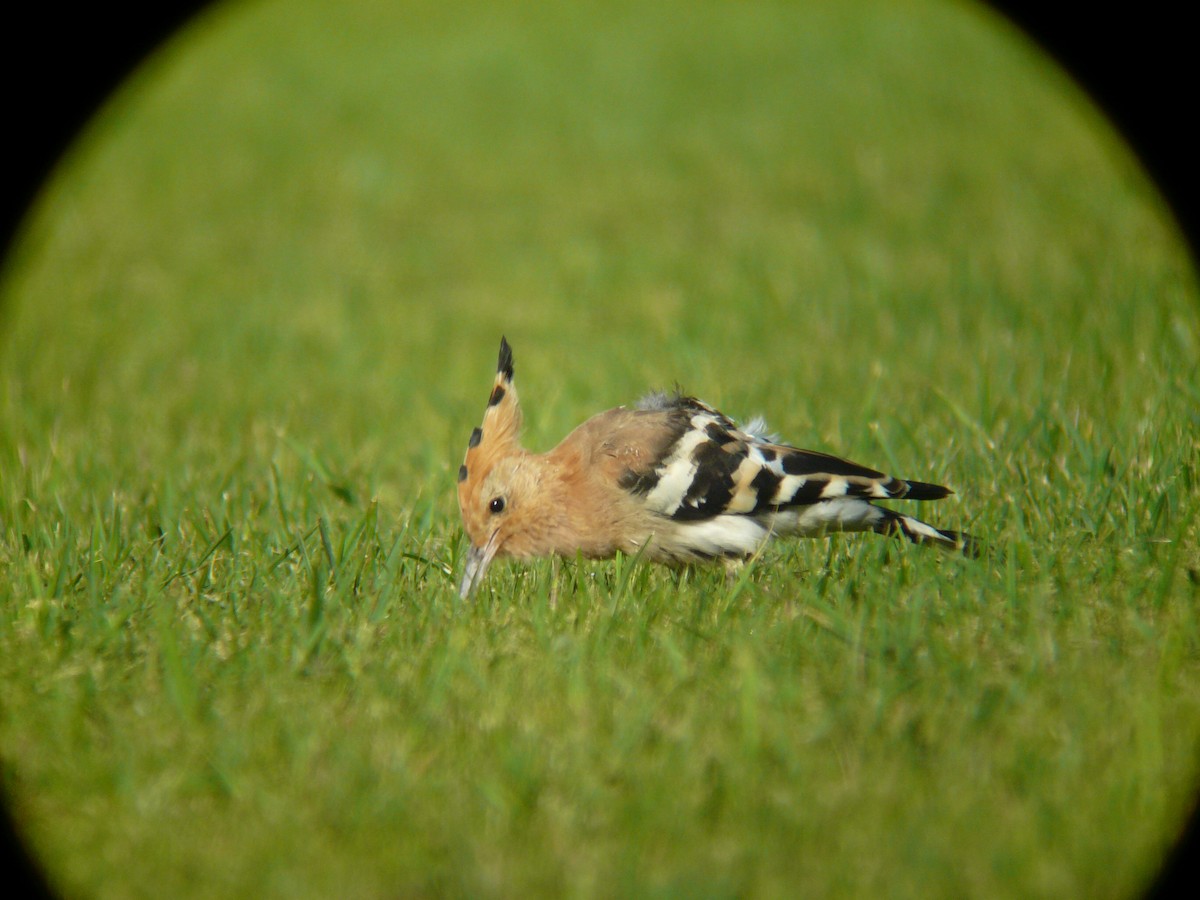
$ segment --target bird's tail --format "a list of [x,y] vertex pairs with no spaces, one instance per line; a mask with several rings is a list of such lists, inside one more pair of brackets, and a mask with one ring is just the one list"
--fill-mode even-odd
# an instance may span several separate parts
[[911,516],[905,515],[886,508],[874,507],[882,514],[872,527],[875,532],[886,535],[899,535],[917,544],[936,547],[943,550],[960,552],[967,557],[976,558],[980,555],[979,542],[972,536],[959,531],[939,529]]
[[907,500],[937,500],[953,494],[952,490],[944,486],[925,482],[907,480],[903,482],[905,490],[898,495]]

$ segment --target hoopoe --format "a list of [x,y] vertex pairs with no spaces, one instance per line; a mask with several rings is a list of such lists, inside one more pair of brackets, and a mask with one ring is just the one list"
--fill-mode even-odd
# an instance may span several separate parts
[[938,500],[953,492],[941,485],[898,479],[838,457],[789,446],[761,433],[765,426],[757,421],[743,428],[708,404],[689,396],[651,393],[631,408],[618,407],[589,418],[546,454],[534,454],[519,445],[522,414],[514,382],[513,354],[506,339],[501,339],[497,372],[480,428],[472,430],[464,463],[458,471],[458,500],[470,545],[459,595],[465,598],[474,592],[495,557],[527,558],[554,555],[608,558],[618,551],[672,564],[749,558],[774,536],[816,536],[835,531],[869,531],[974,554],[972,538],[872,504],[873,499]]

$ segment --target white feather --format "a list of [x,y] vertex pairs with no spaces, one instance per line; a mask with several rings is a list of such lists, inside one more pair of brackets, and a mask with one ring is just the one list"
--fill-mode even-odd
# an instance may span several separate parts
[[803,487],[807,480],[806,476],[800,475],[785,475],[781,480],[772,499],[772,505],[780,505],[790,500],[799,489]]
[[697,554],[713,557],[718,556],[745,556],[756,552],[766,541],[770,534],[770,527],[758,519],[741,515],[721,515],[711,519],[685,523],[671,523],[654,536],[648,549],[652,557],[662,559],[694,559]]
[[820,497],[826,499],[841,497],[847,493],[849,486],[848,480],[843,477],[831,477],[821,492]]
[[862,499],[845,497],[822,501],[808,506],[783,510],[773,516],[771,523],[773,530],[780,534],[792,534],[802,536],[812,536],[826,532],[867,530],[884,517],[884,512]]
[[696,446],[708,439],[703,430],[691,429],[680,438],[662,470],[657,485],[646,495],[646,504],[649,509],[667,516],[673,515],[679,508],[694,479],[698,466],[691,458],[692,453]]
[[928,538],[932,541],[945,544],[950,540],[938,530],[919,520],[910,516],[903,516],[904,523],[909,532],[921,535]]
[[766,443],[777,443],[779,440],[779,435],[771,432],[765,418],[761,416],[755,416],[742,426],[742,431],[751,437],[759,441]]

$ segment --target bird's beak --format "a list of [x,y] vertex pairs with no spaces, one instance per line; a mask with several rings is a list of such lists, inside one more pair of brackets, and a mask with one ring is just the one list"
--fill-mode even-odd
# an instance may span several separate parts
[[481,546],[472,545],[467,554],[465,567],[459,591],[460,599],[465,599],[472,595],[482,580],[495,555],[498,544],[496,537],[497,532],[493,534],[487,543]]

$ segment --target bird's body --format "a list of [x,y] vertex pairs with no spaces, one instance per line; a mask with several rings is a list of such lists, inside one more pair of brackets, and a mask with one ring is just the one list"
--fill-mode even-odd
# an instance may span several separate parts
[[949,549],[969,549],[969,538],[873,504],[871,500],[944,498],[952,491],[939,485],[898,479],[834,456],[792,447],[760,434],[759,424],[742,429],[726,416],[696,398],[655,392],[632,408],[618,407],[589,418],[546,454],[534,454],[519,446],[520,408],[514,387],[511,349],[502,338],[499,367],[482,426],[473,432],[464,465],[459,469],[459,502],[471,548],[460,592],[466,597],[477,585],[494,556],[525,558],[556,555],[607,558],[621,552],[672,564],[747,558],[774,536],[814,536],[836,531],[875,531]]

